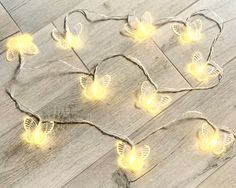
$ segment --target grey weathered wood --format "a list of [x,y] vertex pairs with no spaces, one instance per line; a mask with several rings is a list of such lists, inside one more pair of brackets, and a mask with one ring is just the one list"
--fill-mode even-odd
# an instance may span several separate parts
[[[173,24],[169,24],[160,29],[160,34],[155,36],[154,40],[160,48],[165,54],[172,62],[177,68],[188,80],[191,84],[196,85],[196,81],[186,72],[186,66],[191,60],[193,52],[197,51],[201,51],[205,58],[207,57],[211,43],[214,38],[218,32],[216,25],[213,27],[212,23],[201,17],[197,17],[203,21],[203,36],[201,40],[197,43],[185,44],[180,44],[176,36],[172,30],[171,25]],[[199,1],[193,6],[181,13],[178,17],[184,18],[188,17],[192,13],[202,9],[207,8],[214,11],[222,17],[225,23],[223,32],[215,46],[215,50],[213,51],[212,58],[215,62],[222,66],[223,65],[235,56],[235,53],[231,53],[236,50],[235,49],[236,36],[235,35],[234,29],[236,22],[235,18],[236,16],[235,11],[236,3],[234,0],[222,1],[217,0],[213,2],[207,1]]]
[[[172,124],[172,126],[166,130],[162,130],[151,136],[140,144],[148,144],[151,148],[151,153],[147,164],[148,168],[143,171],[141,175],[153,168],[150,172],[135,182],[131,183],[131,187],[195,187],[205,179],[220,168],[224,164],[235,156],[236,152],[235,148],[224,156],[219,158],[215,157],[211,154],[199,151],[196,144],[196,132],[201,126],[201,120],[193,120],[189,121],[183,121]],[[141,129],[130,136],[137,142],[157,128],[176,118],[184,112],[190,110],[199,110],[219,127],[226,126],[235,130],[235,112],[234,108],[235,100],[235,86],[234,82],[235,78],[235,61],[231,61],[225,68],[226,77],[219,88],[201,93],[195,92],[187,94],[186,97],[179,100],[162,114],[147,124]],[[116,162],[116,151],[113,149],[103,157],[66,185],[66,187],[79,187],[85,185],[88,187],[115,187],[129,184],[122,171],[117,171],[118,169]],[[130,176],[127,171],[128,179],[134,179],[140,176]],[[206,187],[212,187],[214,178],[212,179]],[[222,111],[215,107],[215,105],[220,106]],[[226,168],[223,172],[227,174]],[[219,181],[226,181],[223,178]],[[229,187],[232,183],[228,183]],[[231,179],[234,177],[232,174]],[[231,88],[229,91],[227,88]]]
[[[81,39],[84,45],[81,49],[76,50],[76,52],[81,58],[89,68],[95,66],[97,60],[102,59],[109,54],[121,53],[129,48],[134,45],[134,41],[131,39],[123,36],[119,33],[123,28],[125,21],[110,21],[94,23],[88,23],[82,15],[78,14],[75,14],[70,17],[69,22],[72,26],[80,21],[83,25],[83,31],[81,35]],[[178,14],[182,10],[190,5],[195,3],[195,1],[183,1],[181,5],[178,1],[156,1],[154,7],[152,0],[145,1],[141,0],[137,1],[137,0],[128,2],[124,0],[120,1],[106,1],[102,4],[99,2],[91,4],[89,1],[85,1],[80,4],[73,9],[88,9],[96,12],[101,14],[105,14],[109,16],[124,16],[133,13],[134,9],[136,13],[139,17],[146,11],[150,11],[154,18],[158,19],[166,16],[174,15]],[[54,21],[57,28],[62,32],[64,15],[63,16]],[[97,18],[94,16],[89,14],[93,18]],[[166,8],[171,6],[171,9]]]
[[[185,99],[178,101],[183,94],[173,95],[173,104],[162,112],[156,119],[146,124],[154,117],[134,107],[135,93],[144,79],[140,70],[120,57],[109,61],[98,70],[99,75],[111,74],[112,80],[109,90],[108,97],[105,101],[96,103],[89,102],[82,97],[77,75],[59,76],[58,74],[72,69],[60,63],[52,63],[48,66],[34,71],[26,70],[19,76],[19,82],[14,88],[14,93],[19,100],[37,113],[44,119],[71,120],[78,120],[82,118],[93,121],[105,128],[125,135],[129,135],[137,141],[157,127],[189,109],[200,109],[213,120],[216,124],[221,123],[234,128],[235,85],[233,81],[235,76],[235,60],[226,65],[225,78],[220,87],[212,91],[188,93]],[[22,141],[21,136],[23,132],[22,121],[24,116],[16,110],[13,103],[8,99],[3,90],[17,63],[6,64],[4,54],[2,54],[0,67],[1,83],[0,116],[1,122],[0,135],[0,187],[60,187],[64,185],[71,187],[115,187],[128,185],[127,180],[122,172],[117,170],[116,157],[114,149],[115,141],[84,125],[57,125],[51,135],[49,145],[41,149],[28,145]],[[148,9],[156,19],[166,16],[180,15],[184,17],[201,8],[212,8],[227,21],[224,34],[217,45],[214,57],[217,63],[223,65],[235,56],[234,40],[235,8],[233,0],[212,2],[200,0],[192,1],[154,1],[133,0],[128,3],[124,1],[71,1],[13,1],[1,0],[3,4],[20,27],[25,32],[37,32],[34,36],[36,44],[40,47],[40,54],[32,57],[26,57],[26,66],[36,66],[44,64],[51,60],[62,59],[86,71],[82,63],[71,50],[64,51],[56,47],[55,43],[50,37],[50,31],[54,28],[51,24],[46,25],[55,19],[54,24],[61,30],[65,12],[71,9],[84,8],[109,15],[126,15],[136,9],[139,15]],[[112,21],[94,24],[87,23],[82,16],[74,15],[70,20],[72,24],[82,21],[84,28],[84,47],[76,52],[90,70],[101,59],[115,53],[121,53],[130,54],[140,59],[160,87],[184,87],[189,86],[172,64],[183,74],[184,60],[188,60],[191,48],[178,48],[168,25],[162,29],[154,39],[156,44],[151,41],[147,41],[142,44],[136,44],[118,33],[125,23],[121,21]],[[179,186],[195,187],[209,176],[209,182],[206,180],[200,185],[210,187],[217,177],[219,182],[224,182],[228,176],[219,177],[222,173],[219,168],[232,158],[235,154],[234,150],[222,159],[215,159],[210,155],[197,152],[194,142],[194,135],[199,123],[190,121],[177,124],[166,131],[156,134],[140,144],[151,144],[152,150],[149,162],[149,168],[158,164],[151,172],[130,186],[134,187]],[[211,38],[217,29],[210,24],[205,30],[206,35]],[[198,46],[206,53],[210,42],[209,38]],[[157,47],[156,43],[172,61],[168,61]],[[232,186],[231,180],[227,185]],[[227,166],[223,170],[226,174]],[[128,175],[131,179],[136,177]],[[0,45],[4,45],[3,40]],[[210,175],[216,171],[215,175]]]
[[[54,88],[55,84],[55,79],[47,75],[51,73],[62,72],[70,70],[66,65],[59,63],[50,63],[50,61],[60,59],[70,62],[72,65],[76,66],[82,70],[86,71],[86,70],[81,61],[77,57],[72,50],[64,51],[55,47],[55,42],[51,39],[50,32],[53,28],[51,24],[46,27],[33,36],[35,38],[34,43],[38,46],[40,53],[34,56],[24,56],[25,67],[35,67],[44,65],[48,64],[50,65],[40,69],[33,70],[29,69],[23,70],[19,77],[20,81],[27,82],[35,77],[39,77],[43,75],[49,77],[44,83],[44,87],[40,88],[33,89],[37,83],[32,85],[33,81],[26,87],[18,86],[22,90],[26,90],[22,92],[27,93],[29,86],[32,86],[32,90],[31,90],[34,94],[30,96],[26,96],[28,104],[36,97],[34,96],[42,97],[40,94],[42,90],[48,88],[48,93],[43,96],[43,100],[36,102],[35,105],[38,109],[40,108],[53,98],[60,94],[67,86],[62,84],[60,87]],[[2,120],[1,131],[1,135],[3,134],[15,126],[16,126],[15,122],[19,122],[19,115],[14,120],[14,112],[10,113],[5,109],[13,110],[15,113],[14,106],[11,100],[9,100],[5,93],[5,89],[8,85],[8,81],[10,80],[13,75],[14,70],[18,64],[17,59],[13,62],[6,62],[6,53],[1,54],[1,62],[0,66],[1,68],[0,72],[1,78],[1,107],[1,114]],[[52,92],[52,89],[55,89],[55,92]],[[18,121],[14,122],[17,118]],[[14,86],[13,89],[14,92]]]
[[6,49],[5,44],[6,40],[3,40],[10,36],[17,32],[18,31],[19,31],[18,27],[16,25],[4,8],[0,3],[0,15],[1,19],[0,26],[0,53],[4,51]]
[[[70,76],[60,81],[70,87],[50,102],[47,103],[38,113],[45,118],[64,120],[73,120],[86,119],[94,122],[109,130],[115,131],[125,135],[129,135],[140,127],[147,121],[153,117],[144,112],[135,108],[134,101],[135,92],[145,78],[137,67],[120,58],[109,61],[100,68],[98,73],[102,75],[109,73],[112,77],[112,81],[108,97],[106,101],[99,103],[92,103],[81,97],[81,89],[78,85],[78,76]],[[114,141],[102,135],[93,129],[86,126],[77,125],[73,126],[56,126],[54,140],[51,144],[51,150],[45,149],[45,153],[38,153],[38,150],[31,150],[30,156],[24,157],[26,160],[30,157],[30,161],[44,161],[45,164],[36,163],[35,166],[29,164],[25,170],[21,170],[25,167],[24,160],[20,163],[11,163],[14,169],[14,174],[11,170],[2,172],[3,176],[8,176],[8,179],[3,180],[2,184],[11,185],[24,185],[31,186],[36,182],[41,186],[61,186],[81,172],[111,149],[114,145]],[[185,81],[171,65],[162,55],[153,42],[150,41],[145,44],[135,46],[125,53],[138,55],[141,60],[145,59],[144,64],[151,73],[154,80],[161,84],[176,85],[180,87],[186,86]],[[45,88],[44,83],[40,83],[30,87],[23,93],[19,87],[16,92],[19,100],[25,104],[35,112],[42,101],[39,99],[48,91],[42,90],[39,97],[35,94],[36,88]],[[3,156],[16,150],[15,147],[28,147],[18,139],[13,142],[11,147],[7,146],[2,148]],[[3,139],[19,137],[22,131],[22,127],[20,125],[2,138]],[[11,158],[14,157],[20,158],[26,154],[24,149],[15,155],[6,155]],[[142,53],[144,47],[149,49],[148,56]],[[168,72],[173,76],[171,80],[164,76]],[[4,166],[9,167],[8,161],[4,161]],[[174,102],[181,94],[173,97]],[[5,142],[12,143],[11,139]],[[32,85],[32,81],[28,84]]]
[[71,9],[80,2],[84,1],[82,0],[59,0],[61,1],[53,0],[50,1],[46,0],[39,1],[35,0],[31,1],[27,0],[17,0],[13,1],[9,0],[1,0],[1,2],[11,15],[17,24],[23,32],[28,32],[33,33],[37,31],[47,25],[53,20],[62,14]]

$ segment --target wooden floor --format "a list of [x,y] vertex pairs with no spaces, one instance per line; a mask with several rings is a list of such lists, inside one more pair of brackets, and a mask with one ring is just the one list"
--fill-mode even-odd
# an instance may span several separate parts
[[79,78],[74,75],[59,77],[54,73],[69,71],[67,66],[57,63],[52,63],[48,66],[37,70],[25,70],[20,74],[19,79],[13,90],[18,100],[44,118],[73,120],[84,119],[92,121],[108,129],[128,136],[137,142],[154,130],[188,110],[199,110],[218,126],[227,126],[236,130],[236,0],[129,0],[89,0],[0,0],[0,12],[1,16],[0,27],[0,105],[0,187],[44,187],[108,188],[117,187],[141,187],[145,188],[172,187],[230,188],[236,187],[236,148],[232,150],[224,156],[219,158],[207,153],[201,152],[197,149],[195,134],[202,122],[196,121],[180,122],[168,130],[159,131],[140,144],[148,144],[151,148],[151,152],[148,162],[148,168],[138,176],[126,176],[117,166],[116,161],[115,140],[102,134],[94,129],[85,125],[56,125],[51,138],[50,145],[42,149],[36,148],[23,142],[21,138],[23,131],[22,121],[25,116],[15,108],[14,104],[5,93],[5,88],[10,80],[18,62],[6,63],[6,39],[21,32],[28,32],[33,35],[35,42],[41,51],[38,55],[31,57],[26,57],[26,66],[36,66],[44,64],[52,60],[62,59],[85,71],[91,71],[99,60],[116,53],[123,53],[140,59],[154,80],[161,87],[171,87],[178,88],[192,86],[197,84],[185,73],[185,66],[194,50],[198,49],[207,55],[211,42],[218,31],[216,26],[204,20],[204,39],[196,45],[180,46],[172,31],[170,24],[158,30],[157,36],[143,43],[135,43],[130,39],[120,35],[119,31],[123,27],[124,21],[109,21],[97,23],[89,23],[80,15],[71,16],[71,23],[83,22],[84,48],[77,51],[58,49],[50,35],[53,28],[62,29],[64,14],[73,9],[87,9],[108,15],[126,15],[134,10],[139,14],[149,10],[156,20],[168,16],[178,16],[185,18],[193,12],[205,8],[211,9],[218,13],[224,20],[225,26],[223,33],[215,47],[213,59],[224,68],[224,76],[220,85],[213,90],[188,92],[172,95],[173,99],[170,106],[154,117],[136,108],[134,104],[134,92],[145,79],[141,71],[121,58],[114,59],[100,68],[98,72],[102,74],[109,73],[112,77],[111,91],[106,101],[98,103],[91,103],[80,98],[81,89],[78,83]]

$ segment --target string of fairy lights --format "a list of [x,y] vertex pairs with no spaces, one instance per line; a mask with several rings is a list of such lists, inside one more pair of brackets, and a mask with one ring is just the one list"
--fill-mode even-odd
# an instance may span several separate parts
[[[144,75],[146,79],[141,85],[139,89],[139,93],[134,103],[136,107],[144,111],[153,115],[157,115],[162,109],[170,105],[172,98],[167,94],[198,90],[207,90],[212,89],[218,86],[223,76],[223,69],[211,59],[215,44],[223,31],[224,21],[214,12],[205,8],[192,14],[185,20],[175,17],[171,17],[163,18],[154,22],[150,12],[146,12],[139,18],[135,13],[125,16],[116,16],[110,17],[82,9],[69,12],[64,19],[64,32],[59,32],[56,28],[52,32],[52,37],[61,49],[77,49],[81,48],[81,42],[82,24],[79,23],[72,27],[69,26],[69,19],[72,14],[78,13],[83,15],[87,21],[93,23],[111,20],[122,20],[126,22],[121,30],[121,34],[134,40],[134,42],[140,42],[152,38],[161,26],[172,23],[172,30],[177,37],[181,44],[186,43],[197,43],[202,37],[202,22],[200,18],[194,19],[196,16],[200,16],[211,21],[217,25],[219,31],[213,40],[211,44],[207,58],[204,58],[200,51],[194,52],[189,63],[186,67],[187,73],[202,85],[197,87],[177,88],[167,88],[169,87],[160,88],[156,82],[154,82],[147,70],[137,58],[121,54],[117,54],[109,56],[104,59],[95,66],[93,73],[87,73],[82,71],[66,62],[61,60],[55,61],[66,65],[75,70],[63,74],[75,74],[80,76],[79,81],[83,91],[81,94],[88,100],[93,101],[105,100],[108,96],[107,89],[108,91],[113,78],[108,74],[99,77],[97,71],[100,66],[109,60],[120,57],[137,67]],[[25,132],[24,137],[25,141],[40,148],[47,143],[48,137],[53,130],[55,124],[59,125],[66,124],[85,124],[95,128],[102,134],[116,139],[117,163],[119,167],[129,172],[134,173],[140,172],[142,169],[147,168],[146,163],[151,150],[148,145],[141,146],[139,144],[162,129],[166,129],[175,122],[185,119],[198,119],[203,121],[201,128],[198,132],[198,144],[200,149],[216,155],[222,155],[233,145],[236,135],[232,130],[219,128],[207,119],[201,112],[193,111],[188,111],[172,121],[158,128],[152,132],[135,144],[128,137],[112,131],[106,130],[101,126],[87,120],[72,121],[44,120],[37,114],[16,99],[12,91],[12,85],[16,80],[22,69],[37,69],[48,65],[48,64],[36,67],[24,67],[24,55],[35,55],[39,52],[38,47],[34,44],[33,39],[29,34],[23,34],[9,38],[7,42],[7,48],[6,57],[9,62],[19,58],[19,63],[9,84],[6,90],[7,94],[15,104],[16,108],[27,116],[23,119],[23,124]],[[96,14],[99,19],[93,19],[89,18],[88,13]],[[213,85],[203,86],[213,79],[217,80]],[[197,115],[196,117],[188,116],[193,113]],[[211,14],[214,18],[207,15]]]

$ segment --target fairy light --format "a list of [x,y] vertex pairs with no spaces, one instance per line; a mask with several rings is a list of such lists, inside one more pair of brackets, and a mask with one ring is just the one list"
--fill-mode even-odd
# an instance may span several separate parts
[[209,152],[214,154],[217,155],[221,155],[226,152],[228,148],[232,145],[235,139],[234,136],[234,134],[230,132],[223,132],[218,129],[211,126],[207,123],[203,123],[198,135],[198,142],[199,148],[203,151]]
[[150,153],[150,147],[147,145],[137,148],[134,145],[132,148],[123,142],[121,141],[117,141],[116,146],[116,148],[118,156],[117,162],[119,167],[129,170],[136,173],[142,170],[145,164],[145,162]]
[[136,102],[136,106],[142,108],[143,110],[148,112],[152,114],[156,114],[159,112],[171,102],[171,98],[167,95],[158,94],[156,90],[148,81],[144,81],[141,86],[140,95],[139,94],[138,99]]
[[97,100],[101,100],[105,98],[107,91],[106,91],[108,86],[109,86],[111,80],[111,76],[110,75],[106,75],[101,78],[100,79],[95,76],[94,79],[89,76],[81,76],[80,79],[80,83],[84,91],[83,90],[84,95],[87,99],[96,101]]
[[54,126],[54,122],[48,122],[44,123],[42,122],[36,123],[34,119],[30,117],[26,117],[24,120],[24,130],[25,128],[24,138],[26,142],[32,144],[32,145],[41,146],[45,145],[47,142],[47,136],[52,130]]
[[38,50],[37,46],[33,43],[33,39],[31,35],[30,37],[30,34],[23,34],[15,36],[14,36],[8,39],[7,42],[6,47],[7,45],[7,50],[6,57],[8,61],[12,61],[17,58],[18,58],[19,54],[21,56],[26,54],[29,55],[33,55],[37,54],[39,50]]
[[124,34],[130,37],[134,38],[135,41],[141,42],[149,38],[155,34],[156,30],[155,26],[153,24],[153,20],[150,12],[145,12],[140,19],[134,14],[135,15],[130,15],[128,20],[128,24],[125,24],[124,27]]
[[180,24],[174,24],[173,23],[172,28],[174,32],[179,38],[182,43],[187,43],[196,42],[200,40],[202,36],[202,32],[201,34],[202,28],[202,21],[198,19],[197,19],[190,22],[186,22],[186,25]]
[[223,71],[221,67],[212,60],[208,61],[205,61],[201,53],[201,52],[197,51],[199,52],[195,52],[192,57],[192,62],[188,64],[187,65],[186,69],[188,73],[194,77],[197,81],[202,82],[207,82],[211,79],[223,74]]
[[82,44],[80,34],[81,36],[82,30],[82,25],[83,24],[79,23],[72,28],[71,29],[67,27],[67,31],[66,29],[65,33],[61,33],[55,29],[52,32],[52,36],[59,46],[60,47],[64,49],[74,48],[75,49],[81,48]]

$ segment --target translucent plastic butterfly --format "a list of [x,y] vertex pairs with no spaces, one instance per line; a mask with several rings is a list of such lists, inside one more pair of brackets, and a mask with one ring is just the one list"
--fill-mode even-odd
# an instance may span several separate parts
[[116,144],[117,154],[119,155],[118,158],[118,163],[119,167],[135,172],[142,170],[143,166],[144,168],[144,163],[150,153],[150,147],[147,145],[141,146],[143,147],[137,147],[139,148],[134,147],[131,149],[128,145],[121,141],[118,141]]
[[58,42],[59,46],[64,49],[74,48],[77,49],[80,47],[81,47],[81,40],[80,36],[82,32],[82,24],[80,23],[78,23],[71,29],[68,28],[66,32],[62,33],[58,31],[55,28],[52,32],[52,36],[54,40]]
[[175,34],[179,37],[182,42],[195,42],[200,40],[202,35],[201,33],[202,29],[202,21],[198,19],[194,20],[190,22],[187,22],[185,26],[181,24],[174,24],[173,23],[172,28]]
[[220,129],[215,129],[207,123],[203,123],[202,126],[201,130],[200,130],[198,135],[199,137],[199,146],[201,150],[211,152],[216,155],[220,155],[226,152],[228,148],[232,145],[235,140],[234,135],[233,133],[226,131],[225,132],[218,130]]
[[155,34],[156,29],[154,25],[153,24],[153,20],[150,12],[145,12],[140,19],[135,15],[135,12],[133,15],[129,15],[128,19],[128,23],[125,24],[123,29],[122,34],[126,35],[126,36],[134,38],[137,41],[143,41],[148,38]]
[[92,77],[88,76],[81,76],[80,79],[80,83],[82,87],[84,90],[84,94],[87,99],[92,100],[101,100],[105,97],[107,88],[109,85],[111,81],[111,77],[110,75],[106,75],[101,78],[100,79],[95,76],[94,79]]
[[54,127],[54,123],[53,121],[47,122],[38,122],[38,123],[31,117],[26,117],[24,120],[25,138],[25,140],[29,143],[37,145],[43,145],[47,140],[47,135],[52,131]]
[[7,45],[7,50],[6,57],[8,61],[12,61],[16,59],[20,54],[21,56],[25,54],[28,55],[33,55],[37,54],[39,50],[38,50],[37,46],[33,43],[33,38],[28,34],[21,34],[21,35],[10,37],[12,38],[9,38],[6,45]]
[[201,82],[210,80],[211,79],[223,74],[223,71],[221,67],[213,61],[212,60],[208,61],[205,61],[201,53],[202,52],[195,52],[192,57],[192,63],[188,64],[187,66],[187,70],[196,80]]
[[141,91],[136,104],[137,106],[147,111],[148,112],[155,114],[159,112],[160,112],[160,110],[166,106],[171,102],[171,98],[167,95],[165,95],[157,94],[157,92],[155,88],[147,81],[144,81],[141,86]]

